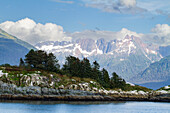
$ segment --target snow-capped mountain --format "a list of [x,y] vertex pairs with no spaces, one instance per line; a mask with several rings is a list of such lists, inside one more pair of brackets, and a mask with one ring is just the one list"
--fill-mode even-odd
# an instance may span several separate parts
[[[131,37],[127,35],[123,40],[112,40],[108,42],[107,43],[104,39],[100,39],[96,41],[92,39],[79,39],[74,42],[68,42],[64,41],[60,42],[56,41],[57,42],[52,41],[42,42],[35,45],[36,48],[42,50],[44,50],[48,52],[51,52],[57,55],[63,53],[63,54],[68,53],[66,54],[72,55],[78,57],[89,57],[91,56],[104,54],[107,55],[112,55],[115,57],[125,56],[129,56],[131,54],[136,54],[139,49],[140,49],[145,56],[150,60],[153,62],[155,61],[153,60],[158,60],[162,57],[158,52],[158,47],[151,45],[144,44],[138,37],[131,36]],[[156,59],[152,58],[153,56],[157,58]]]
[[56,42],[52,41],[42,42],[35,45],[36,48],[41,50],[45,50],[45,51],[54,53],[59,61],[62,61],[59,63],[64,63],[65,57],[65,56],[72,55],[81,58],[87,57],[92,61],[96,60],[100,63],[102,68],[104,67],[104,68],[108,69],[111,74],[114,71],[121,75],[123,77],[127,80],[131,78],[131,76],[132,76],[138,73],[148,67],[150,63],[160,60],[162,57],[160,53],[159,55],[158,49],[159,51],[159,47],[155,45],[151,45],[143,43],[138,37],[132,36],[127,35],[124,39],[120,40],[115,40],[107,41],[104,39],[92,40],[94,39],[79,39],[75,41],[71,42],[65,42],[67,41],[60,42],[56,41]]

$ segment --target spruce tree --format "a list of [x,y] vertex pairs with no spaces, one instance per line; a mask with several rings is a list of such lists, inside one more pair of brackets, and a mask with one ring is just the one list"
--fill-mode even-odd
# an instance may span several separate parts
[[119,88],[124,89],[126,85],[126,84],[125,80],[120,77],[114,72],[113,74],[112,72],[111,84],[111,88]]
[[87,58],[84,58],[81,62],[81,73],[83,77],[90,78],[92,75],[92,70],[90,62]]
[[46,70],[51,71],[58,71],[60,67],[60,64],[59,66],[58,61],[54,55],[55,54],[49,53],[46,60],[45,59],[45,64]]
[[92,72],[93,73],[91,77],[91,78],[96,80],[100,82],[100,79],[101,73],[99,69],[100,69],[100,66],[98,62],[96,60],[94,63],[93,61],[93,65]]
[[109,75],[107,70],[103,68],[101,72],[102,73],[102,77],[101,80],[103,84],[101,85],[105,88],[110,88],[110,80]]
[[22,58],[20,58],[20,62],[19,67],[25,67],[25,64]]
[[64,65],[63,66],[63,71],[65,71],[65,72],[70,74],[71,76],[75,76],[80,77],[81,75],[80,76],[81,72],[80,74],[81,70],[80,67],[81,69],[81,63],[79,59],[80,58],[77,58],[73,56],[68,56],[67,58],[66,56],[66,61]]
[[34,68],[36,68],[38,63],[37,60],[35,51],[32,49],[31,49],[27,55],[25,57],[25,61],[27,65],[28,66]]
[[58,61],[54,55],[55,54],[51,53],[47,54],[46,52],[41,50],[35,51],[33,49],[29,51],[29,52],[25,57],[25,61],[28,67],[29,66],[33,68],[45,70],[50,71],[58,71],[60,66],[59,67]]

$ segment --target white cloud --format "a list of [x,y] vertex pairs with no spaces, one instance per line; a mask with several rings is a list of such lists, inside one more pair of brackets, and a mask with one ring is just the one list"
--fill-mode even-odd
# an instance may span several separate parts
[[36,23],[32,20],[28,18],[27,18],[20,20],[16,22],[8,21],[5,22],[0,24],[0,28],[1,28],[7,32],[17,37],[18,38],[27,42],[34,45],[35,44],[39,42],[46,41],[69,41],[73,38],[66,36],[66,35],[64,31],[63,32],[63,27],[52,23],[46,23],[45,25],[38,23]]
[[138,6],[139,6],[146,9],[151,12],[153,12],[157,10],[169,11],[168,12],[170,11],[170,6],[169,8],[170,1],[168,0],[138,0]]
[[75,2],[73,1],[60,0],[50,0],[52,1],[60,3],[73,4]]
[[157,45],[165,46],[170,45],[170,26],[167,24],[158,24],[153,28],[151,29],[151,33],[146,34],[142,36],[142,39],[147,42],[156,44]]
[[122,39],[125,38],[126,35],[132,35],[138,37],[147,42],[154,43],[160,45],[170,45],[170,26],[167,24],[158,24],[153,28],[151,29],[151,33],[146,34],[138,33],[129,30],[125,28],[123,28],[119,31],[116,32],[112,31],[105,31],[87,30],[82,32],[66,33],[63,31],[63,27],[52,23],[48,23],[44,24],[37,23],[32,20],[28,18],[26,18],[16,22],[8,21],[5,22],[0,24],[0,28],[22,40],[23,40],[33,45],[39,43],[37,42],[50,41],[72,41],[72,39],[75,40],[81,38],[90,38],[96,40],[102,38],[103,38],[106,40]]
[[158,15],[162,15],[167,16],[168,21],[170,18],[170,9],[169,4],[170,6],[170,0],[138,0],[138,4],[137,5],[142,8],[148,10],[146,11],[150,12],[150,14]]
[[85,6],[99,9],[105,12],[116,13],[133,13],[133,14],[146,12],[147,10],[137,6],[137,4],[136,0],[82,0],[85,4]]
[[132,7],[136,6],[136,0],[119,0],[120,5],[128,7]]
[[136,37],[142,37],[144,35],[141,33],[137,33],[133,31],[131,31],[125,28],[122,28],[121,31],[115,33],[116,37],[119,37],[121,39],[125,38],[126,35],[132,36],[132,35]]
[[162,24],[157,24],[151,31],[160,37],[170,37],[170,26],[168,24],[164,24],[160,25]]
[[110,41],[108,40],[121,39],[125,38],[126,35],[133,36],[131,35],[138,37],[142,37],[143,35],[144,34],[134,32],[129,30],[125,28],[122,28],[121,30],[117,32],[109,31],[96,31],[88,30],[81,32],[76,32],[69,34],[68,35],[72,37],[74,41],[75,40],[81,38],[90,38],[96,40],[101,38],[105,38],[103,39]]
[[112,31],[100,31],[92,30],[88,30],[81,32],[76,32],[68,34],[67,35],[71,37],[72,37],[73,40],[76,40],[80,38],[88,38],[96,40],[102,38],[103,38],[108,41],[116,39],[118,39],[120,40],[126,37],[126,35],[138,37],[145,42],[154,44],[163,46],[170,45],[170,26],[166,24],[162,24],[162,25],[159,24],[157,25],[153,28],[150,30],[153,32],[145,34],[141,33],[136,33],[138,32],[128,30],[127,28],[123,28],[119,31],[116,32]]
[[151,15],[151,14],[155,15],[159,15],[158,14],[167,16],[168,20],[170,17],[170,10],[169,3],[170,5],[170,0],[82,0],[87,8],[88,7],[96,8],[105,12],[116,13],[134,14],[146,14]]

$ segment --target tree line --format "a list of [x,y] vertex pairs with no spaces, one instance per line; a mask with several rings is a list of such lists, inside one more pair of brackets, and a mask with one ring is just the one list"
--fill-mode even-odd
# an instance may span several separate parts
[[127,85],[126,84],[125,80],[120,77],[114,72],[113,71],[112,76],[110,79],[108,71],[105,69],[104,68],[100,70],[100,66],[98,62],[96,61],[95,61],[91,64],[89,60],[87,58],[83,58],[81,61],[79,58],[72,56],[70,56],[66,57],[66,60],[62,68],[60,68],[58,61],[53,53],[49,53],[49,54],[44,51],[40,50],[34,51],[33,49],[29,51],[27,55],[25,55],[25,59],[23,60],[21,57],[19,66],[22,67],[37,69],[44,70],[52,72],[55,72],[60,74],[64,74],[71,77],[76,76],[74,77],[86,78],[90,78],[95,80],[101,84],[104,88],[112,88],[110,89],[118,88],[125,89],[123,88]]

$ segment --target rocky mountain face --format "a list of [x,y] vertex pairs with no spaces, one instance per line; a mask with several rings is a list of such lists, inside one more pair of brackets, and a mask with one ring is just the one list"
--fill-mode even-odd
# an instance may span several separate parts
[[143,54],[150,60],[153,62],[162,57],[161,56],[158,52],[157,54],[157,52],[159,48],[157,46],[149,45],[144,44],[138,37],[131,36],[131,37],[127,35],[123,40],[112,40],[108,42],[103,39],[100,39],[96,41],[92,39],[79,39],[73,42],[67,42],[65,41],[61,42],[55,41],[57,42],[51,41],[49,41],[36,44],[35,47],[38,49],[44,50],[48,52],[59,53],[70,53],[70,55],[73,55],[79,57],[89,57],[91,56],[104,54],[107,55],[114,55],[115,57],[120,56],[131,56],[129,55],[134,54],[140,49]]
[[0,30],[0,64],[3,64],[8,63],[12,65],[17,65],[19,64],[19,60],[20,58],[25,56],[30,49],[37,49],[35,48],[29,44],[7,33],[1,29]]
[[147,68],[143,71],[131,79],[131,82],[143,85],[144,86],[151,87],[149,88],[157,89],[161,86],[164,86],[169,85],[170,81],[170,56],[169,56],[162,58],[160,61],[153,63]]
[[38,49],[39,49],[54,53],[57,57],[57,59],[61,61],[60,64],[64,63],[65,59],[65,56],[72,55],[81,58],[87,57],[92,63],[95,59],[96,60],[98,61],[102,68],[104,68],[108,69],[109,73],[115,72],[117,73],[128,81],[132,77],[143,70],[147,67],[148,67],[150,63],[160,60],[162,57],[160,53],[159,52],[159,47],[155,45],[150,45],[143,43],[140,39],[140,38],[133,36],[129,36],[127,35],[124,39],[120,40],[115,40],[107,41],[104,39],[100,39],[96,40],[85,38],[87,39],[78,39],[72,42],[64,42],[66,41],[60,42],[56,41],[58,42],[51,41],[39,43],[34,46]]

